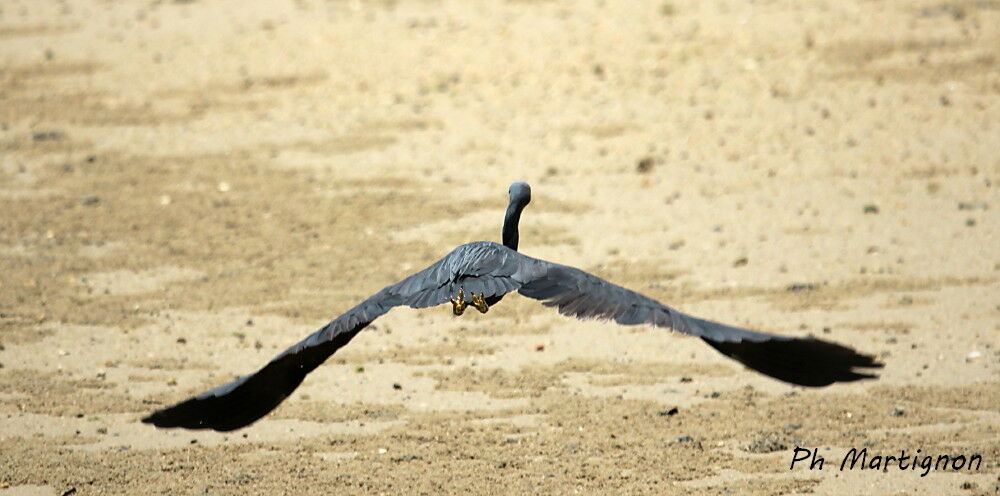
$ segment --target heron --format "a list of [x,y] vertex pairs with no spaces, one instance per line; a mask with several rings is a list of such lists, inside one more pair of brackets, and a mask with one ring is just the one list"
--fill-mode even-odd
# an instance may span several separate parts
[[502,243],[481,240],[461,245],[426,268],[384,288],[281,353],[256,372],[236,379],[142,418],[142,422],[162,428],[210,429],[218,431],[231,431],[248,426],[271,412],[303,382],[304,378],[380,316],[395,307],[406,306],[419,309],[450,303],[453,315],[461,316],[470,305],[484,315],[508,293],[515,292],[557,309],[560,314],[585,319],[609,320],[627,326],[647,324],[697,337],[722,354],[761,374],[795,385],[817,387],[878,377],[868,369],[882,367],[874,358],[842,345],[812,337],[795,337],[759,332],[694,317],[640,294],[573,267],[520,254],[518,227],[522,212],[532,199],[530,185],[517,181],[508,188],[509,200],[502,228]]

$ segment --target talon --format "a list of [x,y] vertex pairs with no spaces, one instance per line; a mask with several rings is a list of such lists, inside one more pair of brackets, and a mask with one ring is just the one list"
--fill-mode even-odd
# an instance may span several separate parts
[[472,305],[474,305],[476,309],[482,313],[486,313],[489,309],[489,305],[486,303],[483,292],[478,295],[472,295]]
[[457,298],[451,298],[450,300],[453,305],[453,313],[457,316],[461,316],[464,312],[469,303],[464,300],[464,292],[460,287],[457,292]]

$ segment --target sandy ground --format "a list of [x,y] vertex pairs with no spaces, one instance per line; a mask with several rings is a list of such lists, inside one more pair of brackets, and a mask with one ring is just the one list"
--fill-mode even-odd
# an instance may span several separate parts
[[[62,1],[4,0],[0,13],[0,495],[122,494],[996,494],[1000,460],[1000,1],[988,0],[614,2],[608,1]],[[698,341],[653,328],[568,320],[524,298],[511,296],[485,316],[451,317],[449,308],[393,310],[318,370],[271,416],[247,429],[227,434],[157,430],[137,422],[143,414],[251,370],[366,296],[437,259],[462,241],[499,238],[507,184],[529,180],[535,195],[522,220],[522,252],[580,267],[700,316],[774,332],[822,336],[880,356],[886,365],[880,380],[814,390],[792,387],[742,369]],[[838,471],[839,460],[851,446],[882,454],[981,454],[979,471]],[[819,448],[825,470],[789,469],[793,447]]]

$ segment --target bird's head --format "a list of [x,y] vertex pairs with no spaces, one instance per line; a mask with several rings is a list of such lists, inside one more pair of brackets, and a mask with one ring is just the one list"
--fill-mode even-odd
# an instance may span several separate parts
[[523,208],[531,201],[531,190],[529,185],[524,182],[515,182],[510,185],[509,190],[509,200],[511,205],[519,209]]

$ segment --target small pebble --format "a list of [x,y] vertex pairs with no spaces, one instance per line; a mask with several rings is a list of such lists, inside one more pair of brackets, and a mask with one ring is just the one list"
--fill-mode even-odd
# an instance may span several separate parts
[[637,162],[636,169],[637,173],[647,173],[651,171],[655,165],[655,161],[653,157],[644,157]]
[[978,209],[987,210],[989,205],[985,202],[977,201],[972,202],[958,202],[958,210],[974,210]]
[[817,289],[817,285],[813,283],[794,283],[786,286],[786,291],[792,292],[811,291]]
[[771,453],[787,449],[787,444],[777,437],[771,436],[764,436],[747,443],[742,450],[752,453],[758,454]]
[[32,139],[37,142],[44,141],[54,141],[61,140],[65,138],[65,134],[63,132],[54,130],[49,130],[47,131],[43,131],[37,132],[32,135]]

